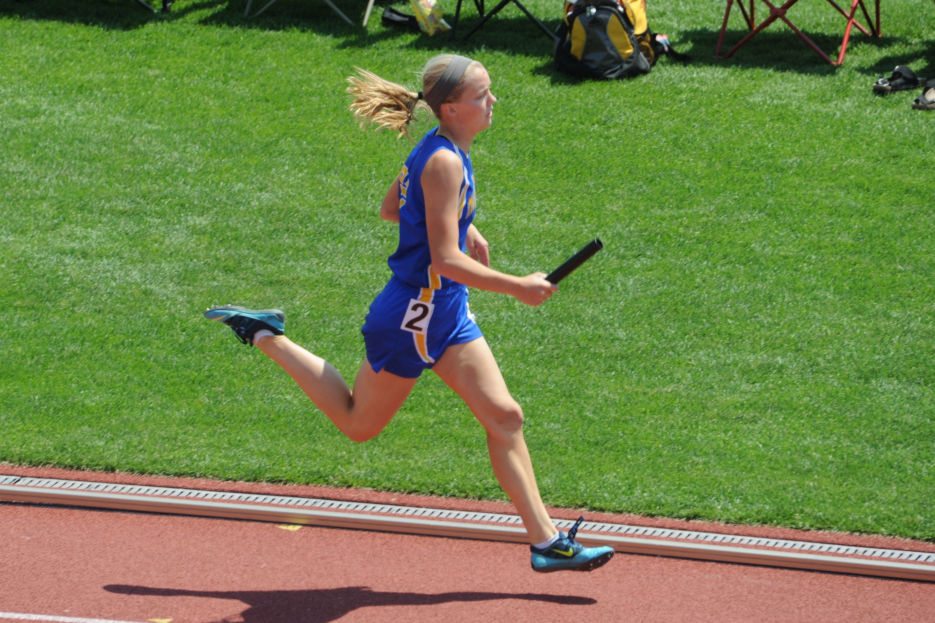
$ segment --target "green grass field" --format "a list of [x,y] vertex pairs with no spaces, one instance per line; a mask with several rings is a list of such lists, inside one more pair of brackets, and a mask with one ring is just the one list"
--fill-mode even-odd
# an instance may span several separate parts
[[[454,49],[487,65],[498,97],[494,126],[476,140],[472,155],[480,188],[478,226],[491,243],[494,266],[518,273],[548,270],[595,235],[606,247],[540,309],[482,291],[472,294],[473,308],[527,417],[527,437],[548,504],[614,511],[935,539],[935,217],[932,208],[935,113],[910,109],[920,90],[875,98],[870,86],[898,63],[935,77],[934,3],[924,0],[884,3],[880,41],[855,33],[843,67],[828,67],[789,30],[774,25],[727,61],[712,57],[725,4],[700,0],[651,5],[651,22],[695,61],[685,66],[663,60],[649,76],[619,83],[578,83],[554,71],[549,40],[512,5],[467,42],[383,28],[378,4],[367,28],[345,25],[319,0],[280,0],[258,19],[243,18],[243,1],[179,0],[168,15],[152,15],[130,0],[0,0],[0,306],[0,462],[347,486],[503,500],[488,463],[481,428],[454,394],[429,373],[385,433],[362,446],[344,439],[278,368],[200,314],[207,306],[226,302],[284,308],[288,334],[353,376],[364,353],[359,328],[370,301],[389,275],[384,260],[395,246],[395,229],[378,218],[378,204],[411,145],[388,134],[360,131],[348,110],[344,79],[358,66],[416,87],[416,75],[430,55]],[[825,3],[799,3],[789,15],[832,53],[844,21]],[[558,2],[531,0],[526,4],[552,28],[560,19]],[[364,12],[364,0],[340,4],[356,22]],[[473,4],[465,3],[463,29],[477,22]],[[744,33],[738,16],[727,36],[735,41]]]

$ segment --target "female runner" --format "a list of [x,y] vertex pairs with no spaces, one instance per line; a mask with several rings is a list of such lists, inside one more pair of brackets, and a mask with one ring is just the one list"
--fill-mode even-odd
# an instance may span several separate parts
[[489,454],[496,478],[521,515],[530,543],[532,568],[537,571],[588,570],[601,566],[614,555],[611,547],[586,548],[574,540],[580,520],[567,534],[556,529],[542,501],[523,434],[523,411],[509,392],[498,365],[468,307],[468,287],[507,294],[530,306],[540,305],[558,289],[540,272],[518,277],[489,268],[489,245],[472,223],[475,213],[475,183],[469,152],[475,136],[491,125],[494,97],[488,72],[480,63],[462,56],[446,54],[433,57],[423,69],[421,92],[416,93],[363,70],[349,80],[356,118],[405,134],[417,108],[428,106],[439,124],[427,133],[411,152],[382,202],[380,216],[399,225],[399,245],[388,261],[393,276],[373,302],[362,328],[367,353],[351,389],[332,365],[284,336],[284,313],[279,310],[252,310],[230,305],[210,308],[204,316],[230,325],[243,343],[256,346],[287,372],[315,404],[349,438],[360,443],[378,435],[398,411],[424,369],[431,369],[462,398],[485,429]]

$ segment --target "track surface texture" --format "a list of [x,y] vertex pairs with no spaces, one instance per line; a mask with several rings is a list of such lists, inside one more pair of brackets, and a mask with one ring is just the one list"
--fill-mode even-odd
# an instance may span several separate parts
[[[922,622],[935,620],[935,583],[637,555],[618,554],[608,565],[591,573],[536,574],[529,569],[528,548],[511,543],[136,512],[93,510],[36,504],[0,503],[0,623],[31,621],[74,623],[128,622],[179,623],[286,623],[430,621],[508,621],[512,623],[564,621],[767,622]],[[342,490],[76,472],[0,465],[3,474],[322,498],[512,514],[510,505]],[[645,519],[589,513],[589,520],[839,543],[865,547],[935,551],[933,544],[882,538]],[[574,519],[576,511],[553,509],[556,519]]]

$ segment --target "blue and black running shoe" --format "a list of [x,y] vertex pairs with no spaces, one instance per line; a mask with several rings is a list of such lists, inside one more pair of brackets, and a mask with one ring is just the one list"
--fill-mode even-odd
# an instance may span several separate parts
[[260,310],[253,310],[238,306],[226,305],[209,308],[204,314],[205,318],[222,322],[231,327],[242,343],[252,346],[255,333],[260,330],[265,329],[270,331],[275,335],[283,335],[284,329],[285,313],[278,309]]
[[585,517],[581,516],[567,534],[559,532],[560,538],[547,549],[541,549],[531,546],[531,564],[534,571],[541,572],[550,572],[563,570],[590,571],[607,563],[614,556],[614,550],[610,547],[605,546],[590,548],[585,547],[574,540],[578,529]]

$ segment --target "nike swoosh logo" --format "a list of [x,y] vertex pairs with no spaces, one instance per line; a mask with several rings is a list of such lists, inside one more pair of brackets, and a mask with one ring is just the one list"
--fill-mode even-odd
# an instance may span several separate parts
[[573,557],[574,551],[572,547],[567,548],[567,550],[558,549],[553,547],[551,550],[553,552],[566,557]]

